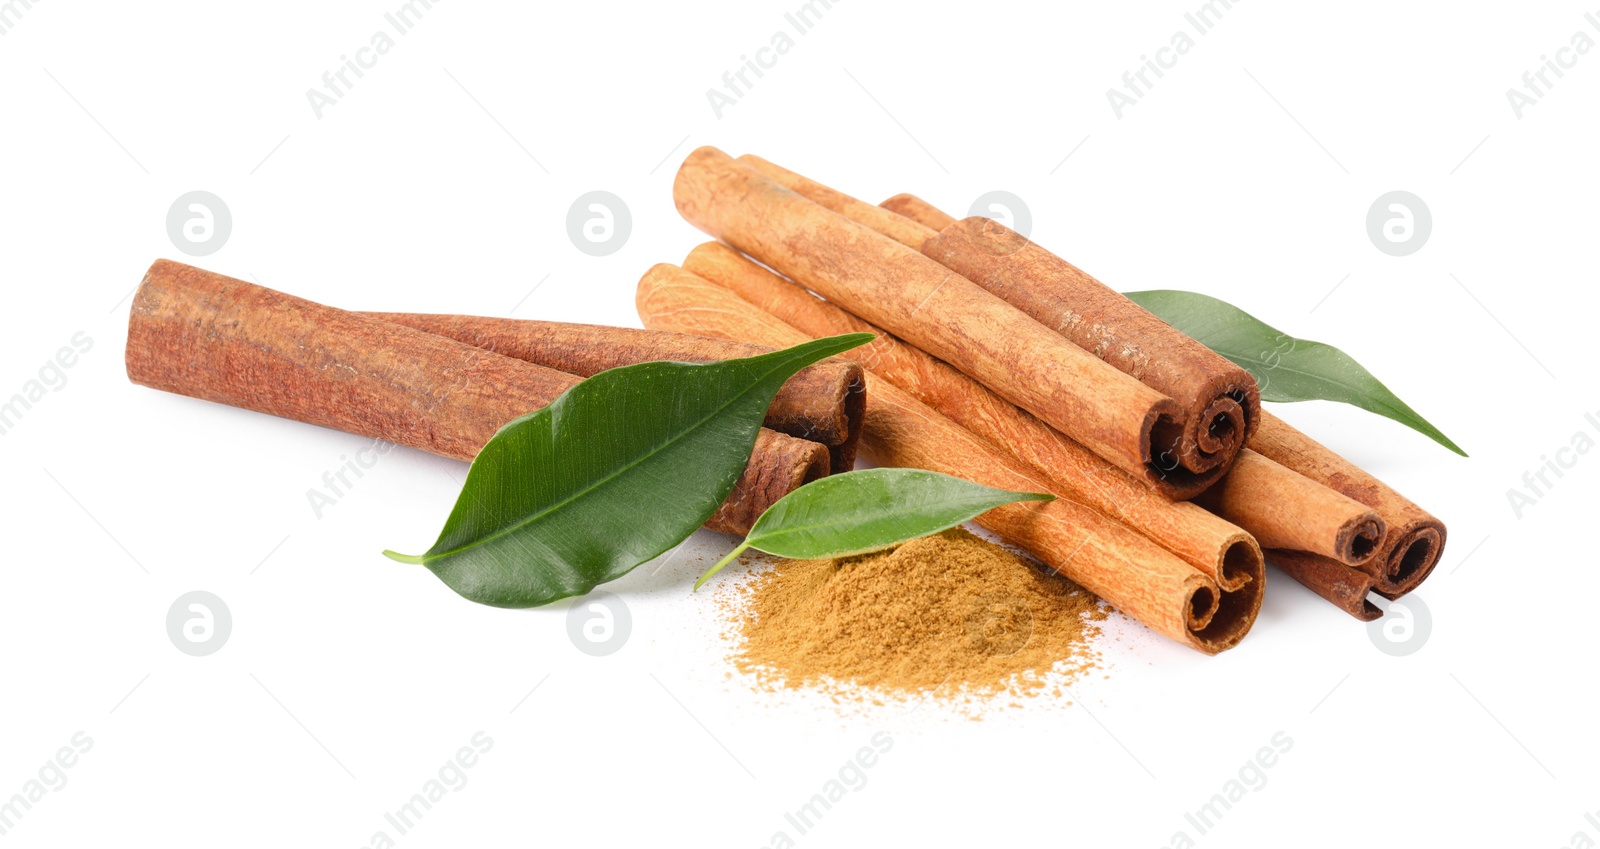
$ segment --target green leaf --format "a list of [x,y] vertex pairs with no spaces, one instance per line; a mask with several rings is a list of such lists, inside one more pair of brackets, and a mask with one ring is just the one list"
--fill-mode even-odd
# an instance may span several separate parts
[[435,545],[420,557],[384,552],[400,562],[421,562],[456,592],[473,601],[499,607],[531,607],[582,594],[663,553],[702,525],[731,491],[753,449],[766,410],[782,384],[804,366],[870,341],[872,334],[860,333],[821,339],[761,356],[706,364],[651,362],[604,371],[571,388],[547,407],[508,423],[487,443],[472,464],[461,493]]
[[696,590],[748,547],[784,557],[800,559],[832,558],[871,552],[953,527],[996,507],[1018,501],[1049,501],[1055,496],[1041,493],[1021,493],[987,487],[948,475],[916,469],[878,468],[835,475],[814,481],[790,493],[771,505],[758,519],[743,542],[696,581]]
[[1168,323],[1250,372],[1256,378],[1263,400],[1281,402],[1328,400],[1346,403],[1392,419],[1418,431],[1461,456],[1468,456],[1462,449],[1400,399],[1355,360],[1337,348],[1319,342],[1297,339],[1281,332],[1226,302],[1201,294],[1171,289],[1123,293],[1130,299]]

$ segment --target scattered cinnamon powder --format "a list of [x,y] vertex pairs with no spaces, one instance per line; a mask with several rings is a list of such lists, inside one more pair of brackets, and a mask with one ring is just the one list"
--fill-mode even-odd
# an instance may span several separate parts
[[811,687],[841,695],[866,690],[897,697],[927,692],[959,697],[1028,696],[1067,683],[1097,666],[1100,654],[1092,647],[1108,610],[1095,596],[1068,580],[958,527],[881,552],[836,560],[780,561],[742,586],[734,602],[734,624],[742,639],[732,658],[734,665],[769,689]]

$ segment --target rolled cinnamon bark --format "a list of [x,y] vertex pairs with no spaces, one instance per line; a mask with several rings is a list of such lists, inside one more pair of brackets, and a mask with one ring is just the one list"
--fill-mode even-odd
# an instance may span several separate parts
[[737,159],[811,201],[864,225],[914,250],[920,250],[923,242],[937,234],[927,227],[887,209],[862,201],[784,168],[753,154],[743,154]]
[[683,267],[697,277],[653,281],[656,291],[670,286],[684,290],[677,301],[717,310],[725,303],[715,295],[695,291],[710,281],[812,338],[852,332],[874,332],[875,339],[849,353],[870,371],[1011,455],[1054,484],[1053,490],[1129,526],[1216,580],[1222,589],[1232,591],[1263,574],[1261,550],[1247,532],[1193,503],[1171,501],[1052,428],[951,367],[772,273],[725,245],[711,241],[691,250]]
[[[707,362],[760,355],[771,349],[721,339],[640,329],[506,318],[408,313],[363,313],[368,316],[451,338],[479,348],[586,378],[607,369],[649,361]],[[832,357],[801,370],[782,387],[769,408],[764,424],[770,429],[829,447],[832,473],[853,469],[865,403],[865,388],[860,364]]]
[[[176,262],[156,260],[133,297],[126,354],[128,378],[141,385],[379,439],[468,462],[504,423],[548,405],[581,378],[435,335],[326,306]],[[770,504],[806,482],[828,474],[828,453],[822,445],[764,429],[735,489],[706,527],[742,535]]]
[[[1248,443],[1280,464],[1373,509],[1386,524],[1382,540],[1372,556],[1361,562],[1377,577],[1375,590],[1390,598],[1415,588],[1429,573],[1441,555],[1445,538],[1445,525],[1390,488],[1264,411],[1253,417],[1251,436],[1267,425],[1273,432],[1264,437],[1247,439]],[[958,233],[957,220],[912,194],[900,194],[883,202],[882,207],[936,230]],[[1248,527],[1264,515],[1260,488],[1242,485],[1250,477],[1247,469],[1245,475],[1234,475],[1230,497],[1247,499],[1230,517],[1262,537],[1263,527]],[[1340,555],[1324,546],[1309,546],[1328,556]],[[1345,537],[1357,541],[1365,535],[1356,532]],[[1321,569],[1319,575],[1336,571]],[[1016,244],[1015,238],[1001,244]]]
[[1367,599],[1374,586],[1374,577],[1355,568],[1316,554],[1300,551],[1274,549],[1267,552],[1270,561],[1281,570],[1312,591],[1361,621],[1372,621],[1381,617],[1384,612]]
[[1307,551],[1354,567],[1371,559],[1377,552],[1385,530],[1383,521],[1373,509],[1287,468],[1250,449],[1244,449],[1225,478],[1196,499],[1196,503],[1250,532],[1263,548]]
[[[1159,633],[1210,655],[1234,646],[1249,630],[1260,608],[1263,581],[1257,576],[1232,592],[1222,591],[1212,579],[1148,539],[1092,509],[1062,497],[1049,503],[1032,502],[998,507],[975,520]],[[1054,491],[1050,482],[964,428],[867,371],[870,399],[862,441],[863,455],[880,465],[930,469],[987,485],[1025,491]],[[641,280],[636,303],[646,327],[718,335],[772,346],[797,344],[811,338],[716,285],[671,265],[655,265]]]
[[1414,589],[1429,575],[1441,556],[1446,540],[1446,527],[1442,522],[1387,485],[1274,415],[1263,410],[1259,427],[1251,441],[1251,447],[1267,457],[1372,509],[1383,519],[1386,531],[1375,555],[1359,567],[1376,578],[1375,591],[1392,600]]
[[918,223],[935,231],[941,230],[957,221],[957,219],[940,210],[921,198],[908,193],[901,193],[881,202],[881,207]]
[[714,148],[703,147],[690,154],[676,175],[673,194],[680,213],[693,224],[762,261],[832,301],[950,363],[1126,471],[1157,486],[1181,464],[1163,448],[1179,442],[1182,410],[1175,401],[1123,374],[995,296],[908,247],[807,200]]
[[972,216],[945,228],[921,247],[926,255],[963,275],[1110,364],[1177,401],[1184,408],[1184,434],[1180,458],[1187,469],[1202,470],[1231,463],[1253,429],[1260,410],[1259,388],[1250,374],[1063,259],[992,219]]
[[[1221,591],[1213,580],[1148,539],[1084,506],[1059,497],[1056,501],[1018,503],[995,508],[974,521],[1033,555],[1046,565],[1097,594],[1125,614],[1164,635],[1203,653],[1216,654],[1234,646],[1247,634],[1261,608],[1263,581],[1252,579],[1233,592]],[[863,435],[863,455],[878,465],[929,469],[995,487],[1024,491],[1050,491],[1048,484],[977,436],[891,386],[868,377],[873,397]]]
[[[740,160],[810,200],[914,248],[975,283],[1120,370],[1173,399],[1183,407],[1183,431],[1176,453],[1183,467],[1196,472],[1231,464],[1251,431],[1260,408],[1259,391],[1252,375],[1059,257],[992,219],[975,216],[934,230],[885,208],[871,205],[754,156],[745,155]],[[930,220],[949,218],[916,198],[900,202]]]

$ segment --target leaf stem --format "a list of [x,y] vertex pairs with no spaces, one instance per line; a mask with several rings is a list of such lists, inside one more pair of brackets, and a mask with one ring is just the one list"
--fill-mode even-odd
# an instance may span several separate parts
[[398,562],[414,565],[423,565],[425,561],[422,555],[409,555],[403,554],[390,550],[384,550],[382,553],[387,557]]
[[692,591],[696,591],[712,577],[743,552],[750,548],[750,542],[747,540],[742,542],[727,555],[702,575],[695,583]]

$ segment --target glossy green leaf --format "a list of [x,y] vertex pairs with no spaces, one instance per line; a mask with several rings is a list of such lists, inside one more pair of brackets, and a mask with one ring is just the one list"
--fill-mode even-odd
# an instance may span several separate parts
[[1327,400],[1346,403],[1392,419],[1420,432],[1458,454],[1467,456],[1462,449],[1400,399],[1354,359],[1337,348],[1319,342],[1297,339],[1281,332],[1226,302],[1201,294],[1171,289],[1124,293],[1130,299],[1173,326],[1250,372],[1256,378],[1263,400],[1281,402]]
[[956,526],[998,506],[1019,501],[1048,501],[1055,496],[1039,493],[1022,493],[987,487],[955,477],[920,469],[878,468],[835,475],[809,483],[773,503],[756,522],[744,542],[704,574],[694,586],[699,587],[746,549],[753,548],[783,557],[801,559],[844,557],[878,550]]
[[457,593],[473,601],[500,607],[531,607],[582,594],[661,554],[702,526],[731,491],[751,454],[766,410],[782,384],[804,366],[870,341],[872,334],[860,333],[821,339],[761,356],[706,364],[652,362],[604,371],[571,388],[546,408],[514,420],[497,432],[474,460],[461,493],[435,545],[420,557],[384,552],[398,561],[424,564]]

